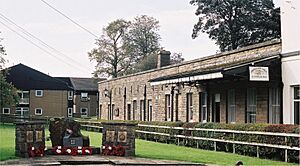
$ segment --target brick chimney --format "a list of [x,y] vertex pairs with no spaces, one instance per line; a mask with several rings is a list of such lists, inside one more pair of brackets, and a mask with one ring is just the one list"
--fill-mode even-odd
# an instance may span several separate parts
[[157,68],[159,68],[170,65],[170,56],[171,52],[169,51],[168,51],[161,49],[159,52],[157,60]]

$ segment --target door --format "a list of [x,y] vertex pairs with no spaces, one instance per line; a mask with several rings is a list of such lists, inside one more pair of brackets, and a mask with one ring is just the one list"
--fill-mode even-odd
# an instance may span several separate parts
[[212,114],[213,118],[213,122],[220,122],[220,93],[217,93],[213,95],[213,104],[212,102],[213,106],[213,116]]

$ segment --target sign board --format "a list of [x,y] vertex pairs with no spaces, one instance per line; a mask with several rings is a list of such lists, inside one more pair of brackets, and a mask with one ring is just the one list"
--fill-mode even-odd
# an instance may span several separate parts
[[268,67],[255,67],[249,66],[249,76],[250,76],[249,80],[252,81],[269,81],[269,72]]

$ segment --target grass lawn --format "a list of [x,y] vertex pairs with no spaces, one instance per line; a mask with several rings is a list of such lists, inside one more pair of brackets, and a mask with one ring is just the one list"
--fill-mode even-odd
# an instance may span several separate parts
[[[137,157],[150,158],[158,159],[175,160],[188,161],[192,162],[212,164],[219,165],[233,165],[239,160],[243,161],[244,165],[294,165],[289,163],[267,160],[259,159],[257,158],[244,156],[227,153],[210,151],[179,146],[168,144],[157,143],[143,140],[136,139],[136,153]],[[0,160],[5,160],[15,158],[14,153],[15,153],[14,148],[15,134],[13,125],[0,125]],[[100,146],[102,139],[102,134],[93,132],[82,131],[83,135],[89,135],[92,146]],[[46,145],[51,147],[51,142],[47,140]],[[49,135],[47,128],[46,131],[46,135]]]

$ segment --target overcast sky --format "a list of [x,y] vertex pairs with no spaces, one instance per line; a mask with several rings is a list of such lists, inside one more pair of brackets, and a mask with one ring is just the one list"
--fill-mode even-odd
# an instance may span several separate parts
[[[5,58],[9,60],[6,67],[22,63],[52,76],[91,77],[94,70],[94,63],[91,63],[86,53],[95,47],[95,37],[83,30],[39,0],[0,0],[0,38],[2,38],[1,44],[5,47],[7,54]],[[218,47],[205,34],[201,35],[196,39],[191,38],[192,29],[197,20],[195,13],[196,8],[190,5],[188,0],[75,0],[44,0],[63,13],[71,18],[94,34],[100,36],[103,28],[110,22],[120,18],[131,20],[136,16],[143,15],[151,16],[159,20],[160,24],[161,46],[172,52],[182,53],[186,61],[217,53]],[[3,16],[9,19],[56,50],[45,47],[40,41],[26,36],[13,24],[3,20]],[[44,51],[39,48],[30,42],[32,42],[44,49]],[[19,36],[17,33],[22,34],[27,40]],[[276,5],[281,0],[275,0]],[[14,32],[8,28],[10,28],[17,32]]]

